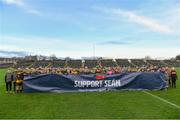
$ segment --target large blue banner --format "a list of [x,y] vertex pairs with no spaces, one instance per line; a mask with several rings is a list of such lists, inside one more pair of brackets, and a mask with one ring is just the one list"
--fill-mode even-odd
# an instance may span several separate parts
[[163,74],[158,72],[154,73],[147,73],[138,72],[134,73],[124,73],[112,75],[64,75],[52,74],[40,75],[33,77],[26,78],[23,83],[23,89],[25,93],[38,92],[80,92],[93,91],[97,91],[122,90],[158,90],[165,89],[166,87],[166,83],[164,79],[164,75]]

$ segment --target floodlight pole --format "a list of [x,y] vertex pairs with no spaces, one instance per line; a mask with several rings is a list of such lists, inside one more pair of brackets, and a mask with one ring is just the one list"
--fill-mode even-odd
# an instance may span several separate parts
[[93,44],[93,57],[95,60],[95,44]]

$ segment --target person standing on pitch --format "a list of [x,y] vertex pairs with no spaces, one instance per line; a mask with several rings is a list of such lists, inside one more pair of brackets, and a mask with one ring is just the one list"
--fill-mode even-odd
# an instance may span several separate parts
[[171,74],[172,86],[172,88],[176,88],[176,86],[177,74],[174,67],[173,69],[172,67]]
[[19,72],[17,75],[16,86],[16,93],[22,93],[23,91],[23,84],[24,76],[23,72]]
[[13,82],[12,80],[13,86],[13,92],[16,93],[16,86],[17,74],[15,70],[13,73]]
[[5,76],[6,89],[6,93],[7,93],[11,92],[12,88],[13,75],[10,70],[8,70]]
[[171,70],[172,72],[171,68],[167,68],[167,72],[169,80],[168,78],[168,84],[169,88],[170,88],[172,84],[171,77]]

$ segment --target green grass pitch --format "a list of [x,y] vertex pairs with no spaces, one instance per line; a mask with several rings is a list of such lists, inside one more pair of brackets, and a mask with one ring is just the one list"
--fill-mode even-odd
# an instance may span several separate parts
[[[63,118],[61,119],[68,118],[70,119],[75,118],[84,118],[89,119],[94,118],[98,119],[103,118],[111,119],[118,118],[125,118],[129,119],[133,118],[140,119],[156,119],[154,118],[161,119],[180,119],[180,109],[173,106],[141,91],[131,91],[109,92],[96,92],[74,93],[40,93],[24,94],[26,93],[20,94],[6,94],[5,91],[4,79],[4,75],[6,71],[5,69],[1,69],[0,72],[0,118],[7,119],[7,118],[22,119],[28,118],[31,119],[35,118],[40,119],[50,119]],[[172,89],[160,91],[148,91],[152,94],[160,97],[170,102],[180,106],[180,78],[177,82],[177,89]],[[179,79],[180,77],[180,68],[177,68]]]

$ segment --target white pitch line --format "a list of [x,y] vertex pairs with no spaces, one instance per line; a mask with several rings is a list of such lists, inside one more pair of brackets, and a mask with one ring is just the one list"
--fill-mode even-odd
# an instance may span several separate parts
[[175,107],[176,108],[180,109],[180,106],[166,100],[158,96],[152,94],[146,91],[142,91],[145,93],[149,95],[162,101],[170,105]]

